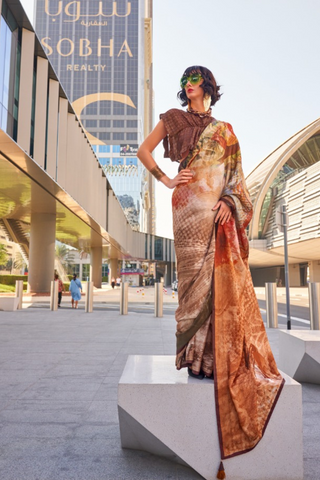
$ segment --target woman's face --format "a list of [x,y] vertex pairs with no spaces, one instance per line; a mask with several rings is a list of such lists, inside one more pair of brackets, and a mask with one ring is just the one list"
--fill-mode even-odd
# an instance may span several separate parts
[[[203,100],[204,94],[204,92],[201,86],[204,80],[200,77],[199,81],[196,84],[189,79],[188,80],[184,88],[185,88],[186,95],[187,97],[191,102],[197,100]],[[193,73],[189,76],[193,77]]]

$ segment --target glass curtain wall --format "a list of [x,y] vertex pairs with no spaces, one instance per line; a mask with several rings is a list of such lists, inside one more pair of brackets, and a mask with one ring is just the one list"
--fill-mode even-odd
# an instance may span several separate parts
[[19,96],[20,70],[21,46],[21,32],[8,6],[7,2],[3,0],[2,5],[0,32],[0,127],[16,141],[17,137],[18,118]]

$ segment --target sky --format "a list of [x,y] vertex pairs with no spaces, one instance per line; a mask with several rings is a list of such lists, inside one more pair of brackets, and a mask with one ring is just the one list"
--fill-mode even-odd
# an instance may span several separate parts
[[[320,18],[320,0],[200,0],[153,0],[153,59],[155,124],[159,118],[159,114],[171,108],[180,108],[176,96],[179,89],[179,81],[185,69],[192,65],[203,65],[211,70],[221,88],[223,95],[213,109],[213,117],[231,123],[240,143],[244,171],[246,175],[279,145],[308,124],[320,117],[320,64],[319,60],[320,44],[319,26]],[[171,192],[159,182],[156,187],[157,234],[172,238]],[[161,169],[169,176],[175,177],[178,164],[163,158],[163,149],[161,145],[156,149],[155,158]],[[29,18],[33,20],[34,0],[21,0]]]

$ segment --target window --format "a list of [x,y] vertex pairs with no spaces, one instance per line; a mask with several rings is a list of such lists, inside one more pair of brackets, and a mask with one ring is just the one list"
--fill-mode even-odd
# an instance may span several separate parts
[[110,128],[111,124],[111,121],[109,120],[100,120],[100,128]]
[[162,239],[163,238],[155,237],[155,260],[162,260],[163,258],[163,243]]
[[133,157],[126,157],[126,165],[133,165],[137,166],[138,162],[137,163],[137,158]]
[[97,121],[95,120],[84,120],[84,126],[87,128],[91,128],[89,127],[93,128],[97,127]]
[[103,141],[110,140],[110,133],[108,132],[99,132],[99,134],[98,135],[100,140]]
[[76,274],[78,277],[79,275],[80,269],[80,265],[78,264],[72,264],[74,265],[70,265],[70,267],[68,269],[68,274],[73,274],[71,275]]
[[112,164],[115,165],[124,165],[124,158],[120,157],[116,158],[113,158],[112,160]]
[[90,264],[83,264],[82,267],[82,281],[85,281],[90,278]]
[[124,121],[122,120],[114,120],[113,123],[113,127],[116,128],[124,128]]
[[113,151],[112,149],[113,153],[120,153],[120,145],[113,145]]
[[109,270],[108,265],[109,264],[102,264],[102,277],[108,277]]
[[106,166],[110,165],[110,158],[101,158],[100,156],[99,161],[102,166]]
[[110,145],[99,145],[99,153],[110,153]]
[[127,123],[127,128],[137,128],[137,122],[138,124],[137,120],[128,120]]
[[130,140],[137,141],[137,133],[128,133],[127,132],[126,137],[128,141]]
[[21,32],[17,25],[13,16],[5,0],[2,1],[2,12],[0,30],[0,127],[10,135],[15,141],[17,138],[17,127],[19,99],[20,67],[21,47]]
[[114,103],[113,111],[114,115],[124,115],[125,111],[124,113],[124,105],[120,103]]
[[124,140],[124,133],[117,132],[119,133],[113,133],[113,139],[116,140]]

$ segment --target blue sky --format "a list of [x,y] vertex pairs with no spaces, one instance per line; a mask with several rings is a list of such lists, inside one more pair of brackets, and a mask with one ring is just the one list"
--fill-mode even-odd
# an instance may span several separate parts
[[[320,17],[320,0],[223,0],[154,0],[153,25],[153,50],[155,105],[155,122],[160,113],[179,105],[176,99],[180,78],[185,68],[194,64],[204,65],[212,71],[221,87],[223,96],[213,109],[213,116],[232,124],[241,146],[244,170],[246,174],[280,144],[296,132],[320,116],[320,65],[319,61],[320,43],[319,27]],[[157,234],[171,237],[171,192],[159,183],[156,190]],[[170,176],[174,176],[178,166],[162,158],[163,149],[160,145],[156,152],[156,159],[162,169]],[[21,0],[29,16],[33,18],[33,0]]]

